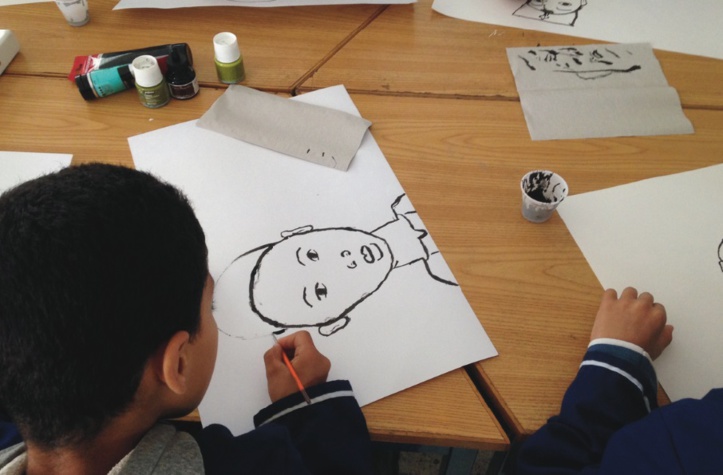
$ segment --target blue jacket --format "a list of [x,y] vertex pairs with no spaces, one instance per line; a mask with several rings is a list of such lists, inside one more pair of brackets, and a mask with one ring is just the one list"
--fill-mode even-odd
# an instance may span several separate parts
[[[206,474],[303,475],[307,474],[322,475],[363,475],[372,474],[371,455],[371,444],[364,417],[353,395],[349,381],[333,381],[306,389],[313,403],[307,405],[300,393],[294,394],[271,405],[259,412],[254,419],[256,429],[235,438],[225,426],[213,425],[190,432],[198,445]],[[15,426],[0,419],[0,451],[21,442]],[[133,461],[137,469],[139,461],[149,460],[149,467],[143,466],[144,473],[155,473],[154,469],[161,465],[163,453],[175,453],[166,445],[158,459],[139,458]],[[5,454],[9,461],[24,453],[24,444],[8,449],[13,453]],[[166,430],[163,434],[172,442],[179,440]],[[191,457],[197,450],[190,445],[185,456]],[[152,441],[158,445],[158,436]],[[148,433],[144,440],[152,436]]]
[[514,462],[513,473],[562,475],[569,474],[723,474],[723,389],[712,390],[701,400],[685,399],[657,409],[656,398],[657,383],[652,365],[645,355],[624,347],[608,344],[594,344],[589,347],[576,377],[564,396],[560,412],[519,446]]
[[237,437],[232,436],[226,427],[219,425],[208,426],[195,436],[203,456],[206,475],[259,474],[279,475],[292,474],[337,475],[353,475],[372,474],[371,455],[371,444],[364,417],[351,392],[351,385],[346,381],[334,381],[306,389],[313,403],[309,406],[298,392],[265,408],[254,417],[255,430]]
[[22,441],[22,440],[15,425],[2,419],[3,415],[0,413],[0,450],[9,447],[18,443]]

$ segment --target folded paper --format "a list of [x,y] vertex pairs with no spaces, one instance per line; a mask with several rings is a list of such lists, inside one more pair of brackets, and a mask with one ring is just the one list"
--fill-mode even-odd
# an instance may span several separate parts
[[533,140],[572,139],[601,137],[685,134],[693,133],[693,127],[684,114],[676,90],[669,86],[660,66],[649,44],[632,44],[610,45],[601,45],[507,48],[507,55],[515,79],[528,129]]
[[236,139],[321,165],[340,170],[346,171],[356,153],[371,122],[348,113],[320,106],[290,100],[242,86],[231,85],[227,90],[197,122],[197,126],[211,130]]

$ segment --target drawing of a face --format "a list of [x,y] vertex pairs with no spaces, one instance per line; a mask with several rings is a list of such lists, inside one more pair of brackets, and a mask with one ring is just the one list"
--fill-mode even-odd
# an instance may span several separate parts
[[576,47],[560,47],[556,48],[539,48],[531,49],[523,55],[519,56],[530,70],[543,72],[572,73],[583,79],[596,79],[609,76],[614,73],[629,73],[641,69],[640,65],[634,63],[635,59],[631,57],[629,52],[620,50],[614,51],[611,47],[603,48],[596,48],[585,53]]
[[513,15],[547,22],[565,25],[574,26],[578,16],[578,12],[587,4],[587,0],[528,0],[513,13]]
[[315,230],[292,235],[270,247],[260,258],[252,275],[251,299],[254,310],[264,319],[285,327],[320,325],[342,317],[355,306],[380,287],[392,269],[393,258],[389,247],[385,241],[369,233],[349,228],[335,228]]
[[588,2],[585,0],[544,0],[541,2],[543,5],[543,10],[555,15],[562,15],[572,13],[581,9]]

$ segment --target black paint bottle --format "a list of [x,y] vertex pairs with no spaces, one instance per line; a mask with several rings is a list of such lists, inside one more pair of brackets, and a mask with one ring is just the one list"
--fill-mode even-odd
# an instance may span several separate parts
[[199,91],[199,87],[196,74],[191,65],[190,59],[188,56],[186,47],[182,47],[174,46],[167,60],[167,69],[166,78],[170,91],[170,95],[176,99],[186,100],[196,96]]

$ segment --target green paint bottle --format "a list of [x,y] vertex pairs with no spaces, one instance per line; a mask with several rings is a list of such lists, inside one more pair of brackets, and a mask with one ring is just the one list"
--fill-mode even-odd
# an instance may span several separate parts
[[245,72],[243,60],[238,45],[237,38],[233,33],[227,32],[222,32],[214,36],[213,40],[215,56],[215,64],[218,77],[221,82],[227,84],[235,84],[245,79]]
[[156,58],[150,55],[141,55],[134,59],[131,65],[131,69],[135,77],[135,83],[141,103],[145,106],[151,108],[157,108],[166,105],[170,100],[170,95],[167,83],[161,71]]

